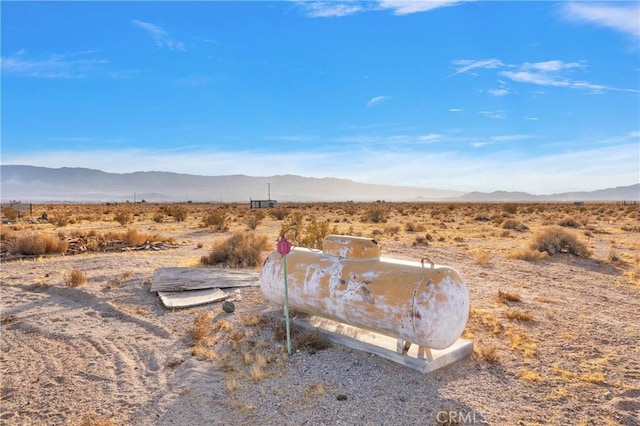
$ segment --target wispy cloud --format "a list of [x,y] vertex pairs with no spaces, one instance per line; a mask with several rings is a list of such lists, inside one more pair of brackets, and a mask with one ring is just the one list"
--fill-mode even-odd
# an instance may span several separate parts
[[44,58],[35,59],[29,58],[26,52],[22,50],[10,56],[2,57],[0,63],[3,74],[10,74],[30,77],[54,79],[57,78],[84,78],[93,75],[99,71],[103,71],[105,66],[110,63],[108,59],[96,57],[97,51],[82,51],[73,53],[61,54],[54,54]]
[[486,117],[494,119],[506,119],[507,117],[506,113],[503,111],[500,110],[496,111],[481,111],[478,113]]
[[337,17],[347,16],[364,11],[365,9],[361,6],[357,4],[349,3],[327,2],[322,1],[318,2],[302,2],[298,3],[305,7],[307,16],[320,18]]
[[492,136],[489,138],[493,141],[500,142],[519,141],[533,138],[535,136],[524,134],[510,134],[506,135],[498,135]]
[[266,136],[262,139],[273,141],[292,142],[307,142],[316,138],[310,135],[277,135],[275,136]]
[[364,12],[389,11],[395,15],[405,15],[423,12],[427,12],[436,9],[456,5],[470,0],[380,0],[376,2],[370,2],[366,1],[362,2],[348,1],[337,2],[329,1],[299,1],[293,0],[299,5],[304,8],[306,15],[310,17],[319,18],[342,17]]
[[[573,78],[573,72],[587,69],[587,61],[567,62],[559,60],[553,60],[538,62],[527,62],[519,64],[506,64],[497,59],[488,59],[486,60],[456,60],[452,63],[457,66],[456,70],[453,75],[463,74],[478,69],[498,69],[498,76],[503,77],[515,82],[532,84],[543,86],[562,87],[574,89],[587,90],[593,93],[603,93],[609,91],[621,91],[633,93],[640,93],[637,89],[618,88],[584,81]],[[486,91],[495,96],[502,96],[510,93],[504,84],[498,89],[492,89]]]
[[392,13],[396,15],[404,15],[428,11],[443,7],[451,6],[464,2],[460,0],[382,0],[378,2],[379,7],[383,9],[388,9],[392,10]]
[[417,137],[417,140],[423,142],[430,142],[437,141],[443,138],[443,134],[428,134],[426,135],[421,135]]
[[451,108],[447,111],[452,112],[461,112],[465,111],[463,109],[455,108]]
[[170,50],[177,51],[186,51],[186,48],[183,42],[175,41],[168,37],[168,33],[162,28],[158,26],[151,23],[146,22],[137,20],[132,20],[133,24],[143,29],[149,33],[153,38],[155,42],[158,47],[165,47]]
[[609,28],[630,35],[636,39],[640,39],[640,3],[636,2],[615,4],[607,3],[581,2],[567,2],[561,5],[562,16],[569,20],[587,23]]
[[511,93],[508,89],[502,88],[498,88],[500,89],[490,89],[486,91],[494,96],[499,97],[504,96],[510,93]]
[[368,108],[369,108],[380,104],[386,101],[392,97],[388,96],[378,96],[373,98],[366,104],[367,109]]
[[475,60],[470,60],[462,59],[453,61],[454,65],[458,66],[455,71],[453,75],[465,73],[478,68],[482,68],[493,69],[503,67],[504,65],[501,61],[497,59]]

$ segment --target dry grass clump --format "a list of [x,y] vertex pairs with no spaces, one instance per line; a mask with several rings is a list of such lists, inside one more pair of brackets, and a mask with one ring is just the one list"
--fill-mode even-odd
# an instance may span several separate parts
[[73,421],[68,424],[71,426],[117,426],[117,423],[112,420],[106,416],[95,413],[91,413],[84,416],[80,419],[76,421]]
[[509,319],[511,319],[523,322],[528,322],[533,321],[533,315],[527,312],[519,310],[510,310],[505,313],[505,317]]
[[508,229],[513,230],[519,232],[524,232],[529,230],[529,228],[525,225],[521,223],[521,222],[514,219],[507,219],[502,222],[501,227],[504,229]]
[[114,220],[119,223],[119,224],[124,226],[132,221],[132,216],[130,212],[126,211],[119,211],[114,214]]
[[76,268],[64,276],[64,280],[67,287],[77,287],[86,284],[87,280],[86,273]]
[[385,209],[380,206],[372,206],[363,213],[362,220],[363,222],[380,223],[385,223],[387,220],[387,213],[386,209]]
[[18,238],[12,248],[12,252],[15,254],[32,255],[39,255],[57,253],[64,253],[68,248],[68,243],[59,239],[57,236],[46,234],[31,233],[31,234]]
[[497,350],[496,346],[490,345],[478,344],[474,346],[474,354],[479,358],[490,364],[495,364],[500,362],[500,357]]
[[518,373],[521,379],[528,381],[537,382],[537,383],[545,381],[544,380],[544,378],[540,375],[534,371],[527,369],[522,369],[518,371]]
[[193,340],[193,346],[210,346],[211,342],[211,333],[213,330],[213,325],[212,321],[214,316],[212,312],[202,312],[197,314],[194,320],[193,326],[190,331],[191,336]]
[[499,302],[506,304],[508,304],[508,302],[520,302],[521,298],[520,294],[516,293],[506,292],[499,290],[498,293],[497,298]]
[[261,264],[261,260],[262,252],[268,248],[267,236],[258,236],[252,233],[235,232],[232,236],[215,246],[209,254],[202,257],[201,264],[206,265],[215,265],[233,268],[246,268],[255,267]]
[[491,263],[491,251],[487,249],[479,248],[474,250],[475,258],[475,263],[479,265],[490,265]]

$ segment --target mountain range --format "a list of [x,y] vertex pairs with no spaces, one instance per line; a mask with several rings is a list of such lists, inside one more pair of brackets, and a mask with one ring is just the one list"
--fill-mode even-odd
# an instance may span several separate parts
[[14,200],[25,202],[99,202],[118,201],[177,202],[181,201],[226,202],[247,202],[251,199],[269,199],[298,202],[373,201],[382,200],[390,202],[401,201],[423,202],[432,201],[485,202],[548,201],[568,202],[573,201],[640,201],[640,184],[599,190],[590,192],[572,192],[547,195],[534,195],[523,192],[512,192],[498,191],[489,193],[453,191],[440,189],[370,184],[359,183],[348,179],[303,177],[294,175],[281,175],[265,177],[253,177],[244,175],[206,176],[161,172],[108,173],[98,170],[83,168],[51,168],[22,165],[0,165],[0,196],[3,202]]

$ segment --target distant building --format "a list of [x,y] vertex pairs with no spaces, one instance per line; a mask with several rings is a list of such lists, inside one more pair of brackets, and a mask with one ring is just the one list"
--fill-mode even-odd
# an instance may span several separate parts
[[278,201],[274,200],[250,200],[250,207],[251,209],[258,208],[275,208]]

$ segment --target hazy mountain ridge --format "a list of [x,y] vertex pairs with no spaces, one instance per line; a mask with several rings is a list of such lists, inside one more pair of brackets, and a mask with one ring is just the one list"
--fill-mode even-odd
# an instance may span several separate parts
[[281,175],[265,177],[254,177],[243,175],[206,176],[164,172],[136,172],[119,174],[84,168],[51,168],[22,165],[0,165],[1,182],[0,193],[2,201],[17,200],[25,202],[74,201],[83,202],[128,201],[202,201],[247,202],[251,199],[267,199],[269,185],[271,190],[271,199],[282,201],[307,201],[311,202],[334,201],[459,201],[465,202],[516,201],[595,201],[640,200],[640,184],[588,192],[574,192],[545,195],[534,195],[523,192],[496,191],[491,193],[454,191],[437,189],[357,183],[351,180],[331,177],[321,178],[312,178],[293,175]]

